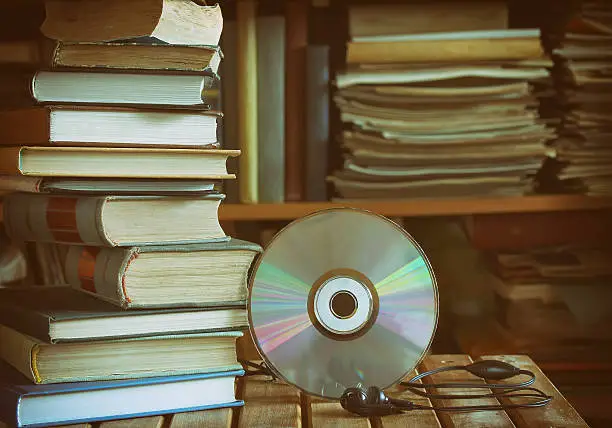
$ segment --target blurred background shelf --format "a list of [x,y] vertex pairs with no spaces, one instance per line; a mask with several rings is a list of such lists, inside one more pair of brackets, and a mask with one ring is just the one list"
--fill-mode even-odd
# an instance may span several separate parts
[[547,195],[539,196],[463,199],[433,200],[402,200],[379,201],[374,200],[334,203],[336,202],[304,202],[269,204],[222,204],[220,208],[220,220],[225,221],[292,220],[320,210],[347,206],[364,209],[383,215],[395,217],[442,216],[452,216],[478,214],[545,212],[585,210],[612,208],[612,197],[593,197],[578,195]]

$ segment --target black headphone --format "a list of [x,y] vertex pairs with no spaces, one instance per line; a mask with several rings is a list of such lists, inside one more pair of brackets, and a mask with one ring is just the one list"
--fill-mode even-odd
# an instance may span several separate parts
[[[340,399],[341,406],[349,412],[366,417],[392,415],[417,410],[454,411],[483,411],[541,407],[547,405],[553,397],[536,388],[530,386],[535,382],[536,377],[534,373],[528,370],[524,370],[502,361],[492,360],[484,360],[463,366],[446,366],[420,373],[408,381],[398,383],[411,392],[419,396],[431,399],[467,399],[490,398],[528,398],[533,400],[518,404],[476,405],[450,406],[430,406],[417,404],[410,401],[388,397],[380,388],[373,386],[367,388],[351,387],[346,389]],[[422,383],[416,382],[425,377],[441,372],[458,370],[466,371],[482,379],[489,380],[501,380],[521,375],[529,376],[527,380],[513,384],[460,382],[434,383]],[[478,394],[443,394],[426,392],[421,390],[433,387],[438,389],[449,388],[476,389],[490,389],[494,391]],[[241,361],[247,368],[247,375],[266,375],[271,376],[273,381],[277,379],[273,372],[263,363],[259,364],[251,361]]]
[[[406,382],[399,382],[408,390],[424,398],[443,399],[510,398],[522,397],[533,399],[527,402],[518,404],[506,404],[454,406],[430,406],[417,404],[410,401],[387,397],[383,391],[377,387],[371,386],[366,389],[355,387],[347,388],[340,399],[341,406],[348,411],[363,416],[382,416],[402,413],[415,410],[458,411],[470,411],[503,410],[515,408],[531,408],[544,406],[550,402],[553,397],[536,388],[530,387],[535,381],[535,374],[528,370],[523,370],[504,362],[495,360],[483,360],[464,366],[450,366],[442,367],[421,373]],[[422,378],[440,372],[457,370],[467,371],[480,378],[487,380],[501,380],[520,375],[530,376],[527,380],[514,384],[471,383],[465,382],[431,383],[427,384],[416,382]],[[438,389],[449,388],[480,389],[490,389],[495,391],[478,394],[435,394],[420,390],[433,387]]]

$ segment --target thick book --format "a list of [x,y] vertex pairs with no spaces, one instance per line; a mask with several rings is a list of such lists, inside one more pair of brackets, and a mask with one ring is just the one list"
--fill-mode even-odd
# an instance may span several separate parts
[[129,195],[133,196],[152,195],[160,196],[181,195],[202,195],[215,193],[215,182],[204,180],[171,180],[149,179],[117,179],[95,178],[91,179],[77,178],[63,178],[24,176],[5,176],[0,176],[0,191],[8,191],[34,193],[47,193],[93,195]]
[[46,16],[40,31],[49,38],[63,41],[94,42],[102,42],[123,39],[149,38],[159,42],[177,45],[218,45],[223,26],[223,19],[220,5],[208,6],[189,0],[115,0],[74,2],[70,0],[45,0]]
[[235,304],[247,300],[247,278],[249,269],[254,259],[261,252],[261,247],[256,244],[231,238],[230,241],[168,246],[152,245],[124,248],[108,248],[72,246],[68,249],[64,263],[64,269],[66,280],[70,285],[123,308],[188,307]]
[[2,104],[8,106],[40,104],[84,104],[138,106],[143,107],[155,106],[174,107],[188,107],[194,109],[206,109],[219,110],[218,96],[219,92],[218,79],[212,75],[153,73],[110,72],[90,71],[39,71],[32,73],[10,71],[0,72],[0,95]]
[[25,286],[0,288],[0,323],[44,342],[54,343],[73,342],[192,333],[200,333],[244,329],[248,324],[245,304],[197,309],[185,308],[125,311],[112,304],[99,299],[91,295],[67,286]]
[[125,147],[143,146],[148,147],[214,147],[217,143],[217,118],[221,113],[210,111],[190,110],[139,109],[124,107],[69,105],[46,105],[16,108],[8,108],[0,111],[0,145],[44,145],[63,145],[74,146],[91,145]]
[[541,44],[539,30],[523,29],[519,30],[511,30],[439,33],[430,33],[389,37],[379,36],[352,41],[347,44],[347,64],[418,63],[459,61],[461,62],[482,61],[535,59],[544,58],[544,53]]
[[235,378],[244,374],[243,369],[202,374],[154,377],[131,380],[65,383],[49,385],[34,385],[25,377],[5,363],[0,363],[0,420],[15,427],[44,427],[167,414],[227,407],[243,406],[244,402],[235,398]]
[[9,175],[98,178],[145,178],[168,179],[203,179],[210,180],[233,179],[236,175],[227,173],[226,163],[228,158],[238,156],[241,151],[187,148],[180,149],[110,147],[54,147],[32,146],[28,147],[0,147],[0,174]]
[[195,334],[143,337],[114,340],[50,344],[36,339],[21,332],[2,325],[0,329],[0,340],[3,345],[0,349],[0,357],[36,384],[145,378],[149,377],[181,375],[233,370],[241,368],[236,356],[236,339],[243,334],[239,331],[235,331]]
[[[222,132],[222,147],[225,149],[239,149],[241,145],[238,136],[238,127],[232,125],[238,123],[238,75],[239,71],[237,65],[237,24],[235,20],[233,21],[225,21],[220,46],[224,54],[224,59],[220,67],[219,71],[222,89],[221,91],[223,116],[221,128]],[[239,203],[239,183],[241,175],[238,169],[239,163],[237,158],[232,158],[228,160],[228,171],[237,175],[237,180],[227,181],[223,183],[223,191],[227,196],[227,203]]]
[[410,34],[470,31],[504,29],[508,28],[508,8],[506,2],[500,1],[464,1],[458,2],[447,1],[443,2],[422,2],[416,3],[382,4],[377,3],[349,6],[349,36],[354,40],[364,37]]
[[198,242],[210,240],[227,240],[226,235],[220,225],[218,218],[218,208],[224,196],[220,194],[187,197],[183,196],[170,197],[158,196],[106,196],[52,195],[24,193],[13,193],[5,197],[3,203],[5,231],[16,242],[30,241],[64,243],[97,246],[111,246],[144,245],[154,243],[175,243]]
[[306,3],[297,1],[286,2],[285,17],[286,21],[285,56],[285,201],[303,201],[305,194],[305,168],[306,134],[306,84],[307,80],[306,71],[306,50],[308,42],[309,14],[309,8]]
[[285,173],[285,132],[284,128],[285,120],[285,94],[284,90],[285,76],[285,17],[280,15],[257,17],[256,22],[257,44],[257,74],[258,78],[257,101],[257,129],[258,197],[260,203],[279,203],[284,201],[285,197],[284,179]]
[[0,64],[14,68],[34,70],[41,69],[68,69],[77,68],[95,71],[155,71],[207,73],[217,74],[223,55],[218,46],[198,45],[180,45],[154,44],[144,41],[125,43],[79,43],[63,42],[42,38],[33,39],[0,41]]
[[259,202],[258,189],[258,143],[258,118],[257,99],[258,95],[257,56],[257,38],[256,23],[257,5],[253,2],[239,1],[236,5],[237,26],[236,53],[237,77],[237,138],[242,154],[239,159],[240,179],[238,183],[239,187],[239,198],[241,203],[255,203]]
[[329,121],[330,113],[330,82],[329,59],[329,46],[323,45],[309,45],[307,49],[306,112],[306,143],[305,158],[306,201],[327,201],[327,188],[326,177],[328,173],[328,158],[330,134],[330,125]]

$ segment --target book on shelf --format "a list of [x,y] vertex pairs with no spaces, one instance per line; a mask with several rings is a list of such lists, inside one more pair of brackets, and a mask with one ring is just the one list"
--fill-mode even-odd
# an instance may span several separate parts
[[[224,126],[224,141],[229,145],[239,142],[242,153],[239,165],[233,167],[241,171],[238,180],[238,190],[232,188],[235,184],[228,185],[228,201],[247,203],[277,203],[287,201],[326,200],[327,144],[329,137],[328,112],[326,107],[329,102],[329,48],[326,44],[308,45],[308,28],[309,12],[306,7],[298,2],[289,2],[280,14],[278,9],[256,8],[246,1],[237,3],[237,20],[227,22],[222,39],[222,46],[227,58],[222,67],[225,123],[237,122],[237,128]],[[313,194],[306,195],[311,181],[316,188]],[[255,110],[250,108],[255,102],[259,107]]]
[[242,406],[244,401],[236,399],[235,390],[235,379],[245,373],[242,369],[209,373],[94,382],[73,382],[43,385],[34,385],[23,375],[4,363],[0,363],[0,419],[14,427],[26,427],[30,428],[56,425],[81,424],[115,419],[132,418],[229,407]]
[[171,179],[202,179],[209,180],[232,179],[236,176],[227,173],[226,163],[228,158],[238,156],[240,152],[236,151],[190,148],[186,149],[118,147],[59,147],[25,146],[23,147],[0,147],[0,175],[11,175],[98,178],[148,178]]
[[[232,170],[242,170],[236,183],[228,183],[228,200],[233,202],[264,203],[277,203],[285,200],[286,159],[285,154],[286,139],[285,120],[287,114],[285,102],[286,94],[285,82],[286,78],[286,35],[289,30],[286,26],[286,16],[279,14],[258,14],[248,2],[239,5],[240,13],[240,20],[228,21],[222,37],[222,45],[225,57],[222,67],[222,72],[225,124],[236,122],[238,126],[225,126],[223,130],[227,148],[245,147],[249,152],[246,156],[241,156],[239,165],[232,165]],[[251,102],[257,103],[257,109],[250,108]],[[243,84],[244,90],[239,90],[239,84]],[[246,39],[241,35],[250,34]],[[243,137],[239,137],[237,133],[243,133]]]
[[542,180],[544,190],[551,191],[578,192],[593,195],[608,195],[612,193],[612,177],[610,173],[612,154],[609,149],[610,127],[612,120],[610,113],[610,101],[612,94],[612,23],[609,17],[612,13],[612,7],[608,4],[589,1],[584,1],[574,15],[568,19],[565,26],[556,37],[559,41],[553,48],[555,55],[555,66],[553,70],[557,93],[554,106],[562,120],[559,130],[559,138],[552,143],[557,152],[556,158],[549,163],[550,168]]
[[238,71],[236,84],[237,108],[237,140],[242,154],[238,160],[241,179],[238,183],[239,198],[241,203],[255,203],[259,200],[258,193],[258,164],[257,160],[258,150],[257,146],[258,130],[257,111],[254,107],[258,105],[257,46],[256,3],[249,1],[238,1],[236,5],[237,26],[236,31],[236,66]]
[[390,36],[408,34],[436,33],[487,30],[494,28],[508,28],[508,16],[506,3],[502,1],[492,1],[482,2],[468,1],[456,2],[440,1],[430,3],[382,5],[374,4],[353,6],[349,8],[349,36],[354,40],[376,36]]
[[364,64],[416,62],[475,61],[539,59],[545,55],[540,42],[540,34],[538,30],[510,30],[473,32],[468,35],[459,35],[450,32],[445,39],[440,35],[418,37],[414,35],[389,39],[377,38],[349,42],[347,46],[347,64]]
[[285,17],[280,15],[273,16],[259,16],[255,19],[256,25],[257,53],[257,155],[255,159],[257,166],[258,202],[265,203],[278,203],[285,200],[285,95]]
[[563,245],[569,242],[579,245],[593,245],[597,243],[612,240],[612,218],[607,210],[572,210],[556,212],[553,216],[546,212],[524,213],[502,213],[485,216],[470,216],[463,220],[464,228],[472,246],[480,250],[524,251],[536,247]]
[[330,47],[326,45],[309,45],[306,50],[306,122],[305,175],[305,199],[309,201],[327,201],[327,184],[325,178],[328,172],[329,160],[328,152],[330,128],[330,74],[329,63]]
[[465,8],[456,4],[350,6],[349,26],[352,39],[348,42],[346,67],[336,75],[334,101],[339,109],[343,130],[340,140],[344,163],[328,178],[342,199],[387,198],[407,199],[456,198],[475,196],[515,196],[533,193],[535,176],[546,159],[556,154],[546,144],[557,135],[554,128],[559,122],[558,118],[543,117],[540,111],[541,99],[551,96],[549,67],[553,64],[541,46],[539,29],[508,29],[508,11],[505,3],[493,2],[480,9],[480,4],[467,2]]
[[74,342],[193,333],[201,333],[242,329],[248,326],[246,308],[244,302],[228,306],[214,306],[195,308],[169,308],[150,310],[125,310],[91,295],[68,286],[24,286],[0,288],[0,324],[18,330],[41,341],[51,343]]

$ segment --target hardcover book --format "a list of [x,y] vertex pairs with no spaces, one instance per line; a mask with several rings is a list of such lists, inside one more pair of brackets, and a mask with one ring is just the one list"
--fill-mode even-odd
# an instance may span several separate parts
[[36,384],[45,384],[71,382],[130,379],[176,375],[182,375],[232,370],[241,368],[236,356],[236,339],[243,334],[239,331],[234,331],[194,334],[172,335],[50,344],[34,338],[4,325],[0,325],[0,357]]
[[30,428],[73,424],[125,418],[131,418],[227,407],[243,406],[244,402],[236,399],[234,391],[236,377],[244,374],[243,370],[239,370],[179,376],[169,376],[117,381],[63,383],[51,385],[33,385],[22,375],[3,362],[0,362],[0,419],[11,426]]
[[248,325],[245,301],[225,307],[216,305],[206,308],[183,308],[127,311],[91,295],[67,286],[25,286],[0,288],[0,323],[44,342],[54,343],[69,342],[84,342],[98,340],[221,331],[242,329]]
[[5,197],[3,202],[4,214],[4,225],[7,233],[14,241],[29,241],[92,245],[97,246],[123,246],[155,243],[162,244],[196,242],[228,239],[220,226],[217,212],[224,195],[220,194],[213,194],[201,196],[104,196],[56,195],[21,193],[14,193]]

